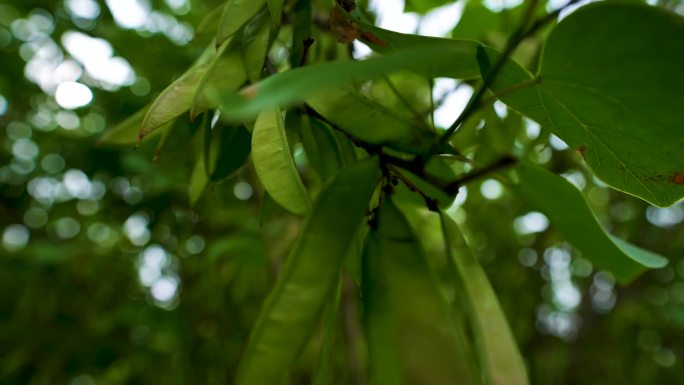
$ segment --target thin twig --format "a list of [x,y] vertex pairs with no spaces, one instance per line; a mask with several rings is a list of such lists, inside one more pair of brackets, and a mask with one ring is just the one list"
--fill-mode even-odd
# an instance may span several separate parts
[[494,163],[466,174],[454,181],[448,184],[444,189],[447,194],[452,195],[457,193],[460,187],[474,180],[507,167],[511,166],[517,163],[517,159],[510,156],[505,156]]
[[487,90],[492,84],[508,59],[513,52],[523,40],[532,35],[549,22],[557,18],[558,14],[564,9],[579,0],[570,0],[564,5],[534,22],[531,26],[527,27],[531,19],[538,4],[538,0],[533,0],[527,9],[525,17],[519,27],[509,40],[504,51],[499,57],[495,63],[483,78],[483,82],[471,98],[465,109],[447,130],[440,140],[440,147],[443,147],[449,140],[451,136],[465,120],[467,120],[480,106],[480,101]]

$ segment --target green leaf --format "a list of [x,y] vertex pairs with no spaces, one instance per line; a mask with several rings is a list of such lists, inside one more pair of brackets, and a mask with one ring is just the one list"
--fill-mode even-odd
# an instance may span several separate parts
[[286,106],[306,98],[320,91],[375,78],[400,70],[410,70],[429,77],[457,75],[452,69],[460,67],[468,67],[459,73],[460,77],[469,78],[479,75],[476,59],[476,42],[464,42],[470,47],[466,50],[457,44],[451,45],[435,44],[416,47],[361,61],[337,61],[298,68],[274,75],[256,84],[244,89],[239,93],[225,92],[214,96],[221,104],[224,118],[235,121],[249,120],[255,116],[263,109],[275,106]]
[[311,167],[319,177],[322,182],[325,182],[333,177],[344,165],[342,154],[335,136],[331,128],[325,124],[316,119],[309,119],[308,116],[292,111],[288,113],[288,117],[296,115],[297,121],[300,125],[300,134],[303,147],[308,159]]
[[204,159],[200,157],[197,160],[193,169],[190,180],[188,190],[190,205],[193,206],[197,203],[209,181],[204,165],[205,165]]
[[211,89],[230,90],[236,89],[246,80],[238,55],[236,61],[235,54],[230,54],[225,59],[221,57],[229,44],[228,42],[217,51],[212,46],[208,47],[192,67],[164,90],[154,101],[143,119],[138,136],[141,139],[160,127],[171,121],[192,108],[191,115],[195,116],[199,113],[215,106],[206,99],[205,92],[205,85],[212,84]]
[[380,176],[377,158],[370,158],[352,165],[343,171],[319,194],[312,211],[299,236],[274,287],[260,312],[238,370],[236,385],[271,385],[279,383],[290,367],[311,334],[331,292],[337,282],[349,246],[365,218],[367,207]]
[[306,99],[307,104],[330,122],[339,127],[356,138],[368,143],[386,146],[399,150],[414,153],[423,153],[429,150],[437,140],[433,133],[387,108],[362,95],[358,92],[350,88],[338,88],[322,92]]
[[363,266],[363,281],[364,321],[368,338],[371,382],[377,385],[426,384],[478,384],[479,380],[467,353],[470,349],[465,340],[459,338],[445,298],[426,260],[417,237],[404,216],[391,200],[386,200],[379,212],[379,222],[377,230],[370,232],[367,240]]
[[251,144],[252,134],[243,126],[225,126],[218,124],[212,128],[209,123],[203,127],[205,132],[204,139],[204,152],[205,170],[208,176],[211,181],[218,181],[226,178],[232,175],[245,164],[251,151]]
[[293,68],[299,67],[303,65],[304,51],[304,40],[311,37],[312,9],[312,5],[310,0],[297,0],[294,5],[290,13],[293,20],[292,23],[292,46],[289,57],[290,67]]
[[268,7],[271,18],[273,25],[277,27],[280,26],[283,7],[283,0],[268,0]]
[[520,181],[514,189],[530,206],[546,215],[554,227],[569,242],[581,252],[583,256],[599,267],[607,270],[614,274],[618,280],[624,283],[628,283],[647,268],[660,268],[666,266],[668,261],[663,257],[620,240],[606,233],[599,223],[579,190],[563,178],[535,166],[522,165],[516,169]]
[[439,7],[451,2],[447,0],[406,0],[404,8],[404,12],[416,12],[424,14],[435,8]]
[[525,385],[529,383],[523,359],[496,295],[485,273],[482,269],[477,259],[468,246],[456,223],[447,214],[441,213],[442,228],[446,244],[450,262],[459,276],[458,280],[465,290],[463,301],[467,306],[466,313],[471,322],[476,347],[481,368],[484,372],[487,385]]
[[207,13],[198,25],[196,31],[196,35],[202,35],[207,33],[216,32],[219,23],[225,6],[226,5],[222,4],[216,7]]
[[308,194],[299,176],[289,147],[281,113],[277,108],[271,108],[262,112],[257,119],[252,136],[252,158],[258,176],[264,187],[275,201],[288,210],[297,214],[303,214],[309,211],[310,206]]
[[[190,111],[190,116],[192,120],[200,113],[214,108],[218,105],[207,98],[208,93],[217,91],[236,90],[248,79],[245,71],[240,52],[236,49],[228,46],[232,43],[228,42],[220,48],[215,57],[200,80],[195,91]],[[230,50],[226,54],[225,50]]]
[[[144,117],[150,106],[147,106],[124,120],[124,121],[109,129],[100,137],[97,143],[98,146],[105,145],[128,145],[133,146],[138,143],[138,133]],[[154,134],[160,134],[163,132],[168,130],[173,124],[175,120],[171,120],[160,127]]]
[[334,374],[335,350],[334,351],[336,333],[337,329],[338,311],[340,304],[342,289],[342,281],[339,277],[337,280],[337,287],[332,291],[322,316],[322,344],[318,362],[318,366],[313,383],[313,385],[329,385],[334,384],[335,380]]
[[681,112],[681,94],[684,87],[684,73],[680,70],[684,58],[684,38],[684,21],[682,17],[662,9],[635,3],[601,2],[583,7],[564,19],[548,37],[536,86],[512,92],[503,91],[533,77],[520,68],[506,68],[491,89],[496,93],[502,93],[501,100],[542,124],[582,154],[586,162],[600,179],[617,189],[638,197],[658,206],[669,206],[684,197],[684,159],[681,155],[684,139],[680,132],[684,124],[684,116]]
[[244,25],[263,7],[267,0],[230,0],[227,1],[220,20],[216,38],[216,46],[218,47],[223,44],[226,40],[232,36]]
[[267,54],[270,47],[271,24],[265,12],[263,16],[257,15],[252,21],[247,24],[243,30],[242,54],[246,73],[250,82],[256,82],[261,78]]

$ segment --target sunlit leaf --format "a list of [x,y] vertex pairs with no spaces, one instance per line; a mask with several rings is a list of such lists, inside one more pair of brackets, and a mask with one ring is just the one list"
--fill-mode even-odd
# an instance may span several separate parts
[[289,147],[281,113],[277,108],[271,108],[261,113],[257,119],[252,137],[252,156],[255,168],[260,180],[273,199],[286,209],[297,214],[303,214],[307,212],[310,206],[308,194],[299,176]]
[[223,54],[229,45],[228,42],[217,51],[211,46],[207,48],[194,65],[163,91],[154,101],[145,115],[139,130],[138,138],[143,138],[153,131],[191,109],[191,115],[194,116],[212,107],[212,104],[207,101],[205,94],[205,86],[211,83],[211,89],[229,90],[238,88],[245,80],[244,71],[237,55],[231,52],[224,59]]

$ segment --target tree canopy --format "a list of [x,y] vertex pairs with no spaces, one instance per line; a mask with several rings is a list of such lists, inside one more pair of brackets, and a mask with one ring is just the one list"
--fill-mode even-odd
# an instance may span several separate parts
[[105,0],[0,0],[0,198],[0,382],[10,384],[484,384],[488,385],[641,383],[676,384],[684,373],[684,162],[683,115],[684,6],[677,1],[610,0],[597,2],[441,0]]

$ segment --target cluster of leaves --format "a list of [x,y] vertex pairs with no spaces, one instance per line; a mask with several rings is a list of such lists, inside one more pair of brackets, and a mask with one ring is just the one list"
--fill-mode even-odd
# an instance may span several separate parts
[[[187,262],[181,278],[189,296],[180,300],[186,323],[204,325],[199,332],[214,336],[200,314],[223,314],[218,294],[204,309],[192,290],[215,266],[220,275],[207,287],[231,287],[227,307],[245,315],[234,321],[217,315],[208,323],[226,322],[250,337],[231,338],[227,356],[240,361],[220,363],[228,368],[208,382],[233,381],[238,384],[271,384],[290,376],[292,383],[360,383],[391,384],[527,384],[528,377],[549,379],[542,362],[525,362],[518,348],[520,324],[532,324],[528,319],[505,319],[518,304],[498,298],[480,263],[490,253],[515,249],[510,221],[472,219],[536,210],[546,215],[555,233],[535,241],[542,247],[564,240],[587,261],[626,285],[649,268],[663,268],[668,260],[608,232],[595,213],[598,206],[564,178],[543,168],[538,152],[554,134],[572,148],[551,167],[559,173],[586,163],[585,175],[658,207],[671,206],[684,196],[684,160],[676,130],[684,121],[677,108],[684,79],[679,70],[684,44],[684,20],[668,10],[636,3],[606,2],[584,6],[553,26],[560,10],[545,13],[536,0],[504,13],[513,21],[501,24],[501,16],[471,1],[452,38],[437,38],[392,32],[374,26],[361,3],[340,2],[230,0],[210,11],[198,27],[198,34],[212,37],[195,62],[148,105],[100,137],[100,144],[146,145],[152,136],[160,137],[154,150],[161,164],[196,148],[188,190],[189,200],[205,217],[228,222],[204,234],[217,241],[210,261]],[[476,90],[465,109],[448,128],[434,126],[432,84],[438,78],[454,78]],[[251,181],[263,195],[255,207],[243,210],[209,195],[237,177]],[[512,196],[503,205],[487,209],[488,202],[471,197],[461,209],[453,201],[486,178],[505,186]],[[269,239],[276,280],[262,304],[268,265],[257,234]],[[349,53],[355,39],[368,45],[376,54],[364,60],[350,60]],[[523,116],[537,122],[545,134],[532,140],[525,133]],[[442,5],[443,1],[412,1],[406,7],[421,13]],[[245,262],[224,266],[216,257],[239,249]],[[487,37],[468,22],[490,19]],[[493,284],[513,269],[494,267]],[[237,224],[245,218],[252,218],[261,210],[261,223]],[[494,104],[503,102],[508,108],[506,116],[497,115]],[[133,362],[117,373],[129,374],[141,368]],[[221,349],[214,347],[206,351],[221,355]],[[234,219],[216,219],[225,213]],[[534,75],[525,67],[538,67]],[[24,349],[17,361],[32,350]]]
[[[535,20],[537,2],[531,2],[502,52],[470,40],[442,39],[395,33],[368,24],[354,2],[338,2],[331,8],[330,27],[343,44],[359,39],[381,54],[362,61],[336,61],[306,65],[311,44],[311,5],[301,0],[293,9],[293,45],[288,68],[266,68],[269,75],[259,82],[267,51],[282,17],[283,1],[255,2],[230,1],[206,21],[217,26],[215,42],[184,75],[166,89],[144,113],[125,125],[142,126],[137,138],[168,129],[167,123],[189,110],[192,117],[216,107],[227,126],[216,140],[209,119],[204,117],[205,149],[193,176],[193,201],[207,179],[228,176],[246,161],[251,138],[252,160],[260,181],[273,200],[292,213],[305,216],[305,223],[253,328],[236,380],[238,384],[266,384],[276,382],[289,370],[314,329],[318,317],[327,306],[333,313],[339,300],[338,284],[345,260],[363,259],[360,279],[372,382],[379,384],[422,383],[462,383],[527,384],[526,371],[488,281],[475,260],[447,247],[447,256],[461,282],[462,311],[470,325],[455,320],[421,250],[420,241],[401,210],[417,210],[413,201],[394,191],[399,183],[422,197],[428,210],[439,212],[447,245],[461,238],[457,226],[439,207],[449,207],[462,184],[515,162],[507,148],[499,161],[458,177],[452,164],[472,161],[450,139],[465,130],[469,119],[487,106],[481,99],[489,91],[511,108],[538,122],[581,153],[593,172],[607,184],[659,206],[672,205],[684,196],[684,162],[679,153],[684,144],[675,132],[684,122],[675,106],[684,78],[675,74],[684,44],[667,40],[671,36],[684,36],[684,19],[658,8],[618,3],[602,3],[585,7],[565,19],[549,34],[537,73],[532,75],[509,56],[521,41],[558,14],[554,12]],[[546,214],[557,230],[592,263],[611,272],[624,284],[646,269],[665,266],[666,259],[606,233],[577,189],[565,180],[524,161],[509,174],[496,174],[531,206]],[[363,85],[398,71],[408,71],[428,79],[448,77],[475,81],[479,88],[455,123],[443,133],[429,126],[426,116],[404,117],[363,92]],[[291,151],[290,141],[300,141],[323,186],[314,192],[314,203],[299,177]],[[352,246],[360,236],[366,239],[362,258]],[[236,92],[247,78],[255,84]],[[322,363],[321,378],[331,377]],[[347,140],[363,151],[338,143]],[[369,211],[368,227],[360,227]],[[289,108],[285,120],[279,108]],[[471,360],[477,350],[478,362]]]

